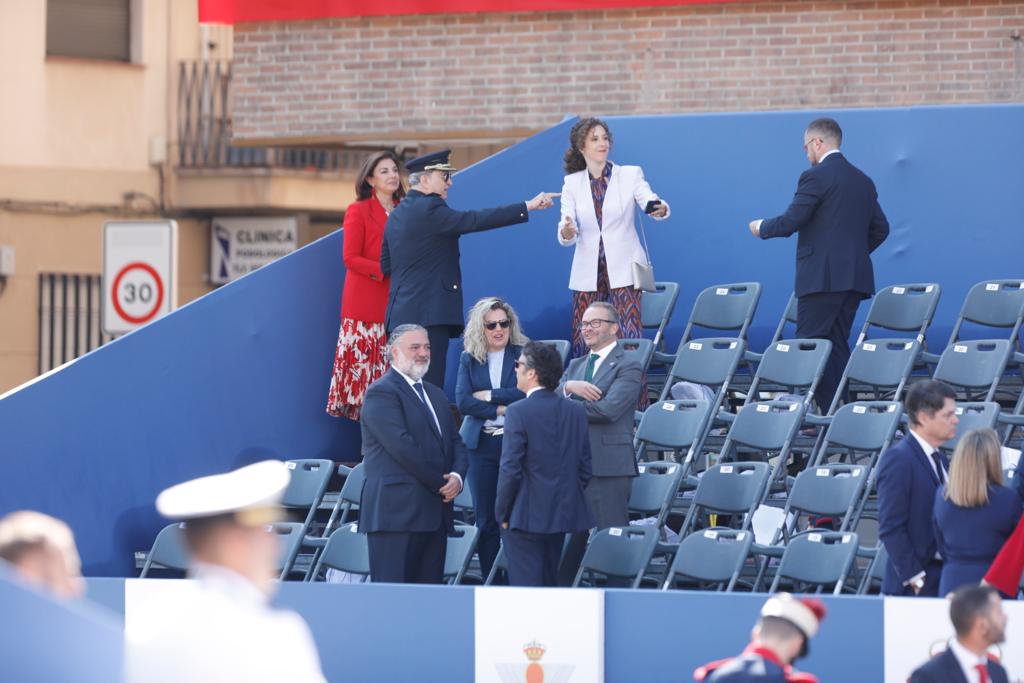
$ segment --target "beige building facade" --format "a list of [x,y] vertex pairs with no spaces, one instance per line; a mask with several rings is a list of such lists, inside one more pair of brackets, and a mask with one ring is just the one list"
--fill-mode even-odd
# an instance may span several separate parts
[[13,258],[13,273],[0,278],[0,394],[110,339],[99,330],[102,225],[108,220],[173,218],[179,225],[178,305],[212,291],[209,274],[211,221],[218,216],[295,216],[299,246],[340,227],[343,209],[353,198],[354,170],[367,150],[261,148],[244,150],[230,146],[232,27],[199,26],[196,2],[173,0],[16,0],[0,3],[0,78],[6,101],[0,109],[0,249]]

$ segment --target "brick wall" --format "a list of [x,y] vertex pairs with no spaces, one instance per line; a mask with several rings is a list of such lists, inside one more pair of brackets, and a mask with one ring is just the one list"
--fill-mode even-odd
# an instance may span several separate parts
[[793,0],[702,6],[542,13],[408,16],[239,25],[235,33],[236,76],[234,126],[237,138],[254,142],[285,138],[400,141],[515,137],[555,123],[568,113],[607,115],[832,107],[874,107],[1024,100],[1024,3],[1020,0]]

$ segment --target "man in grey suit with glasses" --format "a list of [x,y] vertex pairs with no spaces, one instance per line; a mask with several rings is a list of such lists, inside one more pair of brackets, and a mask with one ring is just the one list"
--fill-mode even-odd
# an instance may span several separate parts
[[641,390],[643,370],[636,360],[627,356],[616,344],[619,327],[617,314],[613,306],[604,302],[595,302],[582,314],[581,331],[589,353],[571,361],[558,388],[567,397],[582,401],[587,412],[593,476],[586,490],[586,497],[599,529],[628,524],[627,508],[633,477],[637,475],[633,438],[634,413]]

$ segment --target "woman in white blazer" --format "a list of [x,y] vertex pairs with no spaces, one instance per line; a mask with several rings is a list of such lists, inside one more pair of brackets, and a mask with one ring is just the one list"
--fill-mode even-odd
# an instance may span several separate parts
[[608,127],[601,119],[587,118],[574,125],[570,133],[570,146],[564,157],[566,174],[561,194],[561,220],[557,230],[559,243],[564,246],[576,245],[568,287],[573,291],[573,357],[582,356],[586,351],[580,328],[583,312],[595,301],[611,302],[618,314],[620,337],[637,338],[642,336],[641,311],[641,290],[634,288],[632,264],[636,262],[647,263],[648,259],[638,234],[635,219],[637,206],[644,210],[653,202],[651,217],[660,220],[669,217],[670,207],[651,190],[639,166],[619,166],[607,160],[613,137]]

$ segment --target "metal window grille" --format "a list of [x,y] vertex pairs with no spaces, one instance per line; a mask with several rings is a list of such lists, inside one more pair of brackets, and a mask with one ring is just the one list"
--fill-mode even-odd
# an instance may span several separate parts
[[101,324],[102,296],[101,276],[92,274],[39,273],[39,315],[38,372],[42,374],[82,355],[110,341],[114,337],[103,333]]

